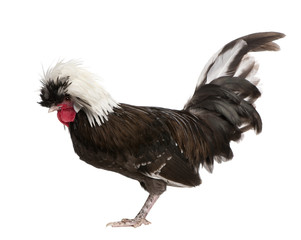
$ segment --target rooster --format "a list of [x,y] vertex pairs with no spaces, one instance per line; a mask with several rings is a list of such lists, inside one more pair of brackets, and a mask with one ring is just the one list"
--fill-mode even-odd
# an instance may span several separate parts
[[57,116],[60,122],[68,127],[75,152],[83,161],[97,168],[116,172],[132,179],[138,180],[140,184],[149,194],[147,200],[135,218],[108,223],[108,227],[136,227],[151,223],[145,218],[161,194],[165,191],[167,186],[184,187],[193,187],[201,184],[199,173],[200,166],[205,167],[211,174],[215,160],[219,163],[233,158],[230,142],[239,140],[244,132],[254,128],[256,133],[260,133],[262,129],[262,121],[253,104],[261,94],[256,85],[259,81],[255,76],[259,66],[249,52],[268,51],[278,51],[279,47],[274,41],[286,35],[275,32],[262,32],[248,35],[237,39],[227,44],[211,58],[201,73],[193,95],[182,110],[173,110],[164,108],[135,106],[116,102],[101,85],[97,76],[83,68],[79,62],[73,60],[65,62],[61,61],[44,73],[40,95],[41,99],[39,103],[44,107],[49,108],[49,112],[57,111]]

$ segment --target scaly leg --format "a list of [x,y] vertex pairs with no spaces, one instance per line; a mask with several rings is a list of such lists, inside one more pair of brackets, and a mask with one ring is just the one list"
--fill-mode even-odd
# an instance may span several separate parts
[[151,223],[150,222],[146,220],[146,217],[149,212],[159,197],[159,195],[156,195],[150,194],[147,199],[145,203],[140,211],[134,219],[122,219],[121,221],[117,222],[112,222],[107,224],[106,226],[119,227],[135,227],[135,228],[140,226],[143,224],[147,225]]

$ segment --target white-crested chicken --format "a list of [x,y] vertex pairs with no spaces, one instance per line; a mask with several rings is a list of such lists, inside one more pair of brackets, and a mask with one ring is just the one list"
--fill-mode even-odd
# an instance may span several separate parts
[[75,153],[84,161],[94,167],[119,173],[127,177],[137,180],[150,195],[140,211],[134,219],[125,219],[107,224],[114,227],[132,226],[137,227],[143,224],[148,224],[146,217],[152,207],[161,194],[165,191],[167,186],[186,187],[193,187],[201,184],[199,173],[200,166],[204,166],[211,173],[213,169],[214,161],[221,162],[234,158],[229,142],[239,140],[245,131],[253,129],[259,134],[263,128],[260,116],[254,107],[254,103],[261,94],[256,85],[258,81],[255,75],[259,66],[248,52],[269,51],[279,50],[279,46],[272,41],[282,38],[284,34],[273,32],[264,32],[249,35],[239,38],[227,44],[211,58],[203,70],[198,80],[194,94],[181,111],[163,108],[134,106],[117,102],[109,94],[100,84],[97,76],[86,70],[77,61],[59,62],[45,73],[42,81],[40,105],[49,108],[49,112],[57,111],[58,120],[68,127]]

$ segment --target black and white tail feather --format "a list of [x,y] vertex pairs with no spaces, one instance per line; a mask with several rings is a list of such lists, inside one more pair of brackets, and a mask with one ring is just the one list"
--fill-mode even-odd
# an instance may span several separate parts
[[280,49],[279,45],[273,42],[273,41],[285,36],[284,34],[276,32],[263,32],[248,35],[237,39],[232,41],[226,45],[215,54],[208,62],[202,71],[200,75],[198,80],[197,87],[204,84],[209,83],[213,80],[218,78],[227,76],[232,77],[240,77],[248,79],[250,81],[255,75],[258,69],[258,65],[255,61],[253,57],[248,54],[249,52],[270,51],[277,51]]
[[211,58],[204,68],[199,77],[197,85],[194,94],[183,109],[196,115],[212,129],[213,143],[208,145],[213,147],[209,151],[209,157],[205,159],[203,165],[210,172],[212,172],[214,160],[218,162],[229,160],[234,156],[229,145],[231,140],[236,141],[240,139],[243,132],[253,128],[259,134],[262,129],[262,124],[261,119],[253,104],[261,94],[256,86],[259,81],[256,76],[257,71],[259,66],[249,52],[269,51],[276,51],[280,49],[278,45],[272,41],[284,37],[284,34],[275,32],[263,32],[249,35],[239,38],[227,44]]

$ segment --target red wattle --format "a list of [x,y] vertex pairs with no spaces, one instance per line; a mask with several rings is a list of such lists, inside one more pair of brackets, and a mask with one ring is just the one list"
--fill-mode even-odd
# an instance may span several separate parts
[[69,123],[74,121],[76,114],[75,110],[73,109],[74,108],[67,105],[63,104],[62,105],[58,105],[62,108],[57,112],[57,116],[60,122],[62,122],[65,126],[69,127]]

